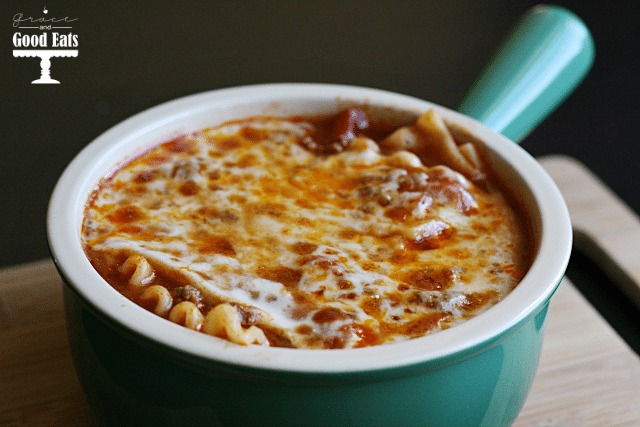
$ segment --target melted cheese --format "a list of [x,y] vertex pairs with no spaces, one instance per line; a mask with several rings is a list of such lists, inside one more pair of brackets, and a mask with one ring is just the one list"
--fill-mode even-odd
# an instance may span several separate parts
[[527,267],[526,235],[506,197],[491,185],[478,186],[445,165],[426,167],[418,156],[403,150],[382,154],[377,142],[362,136],[351,141],[344,150],[331,154],[316,154],[302,143],[314,125],[305,121],[270,118],[253,118],[204,130],[152,148],[103,180],[87,204],[82,235],[86,252],[97,270],[118,290],[135,302],[139,292],[131,289],[119,267],[132,254],[142,255],[156,270],[154,281],[170,289],[187,285],[197,288],[204,298],[203,313],[225,301],[255,314],[249,322],[265,329],[272,345],[312,348],[335,348],[368,346],[419,337],[452,326],[491,307],[515,287]]

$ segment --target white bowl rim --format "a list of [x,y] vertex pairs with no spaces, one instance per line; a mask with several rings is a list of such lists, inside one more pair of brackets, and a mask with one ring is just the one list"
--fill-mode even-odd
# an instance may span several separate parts
[[[406,95],[366,87],[311,83],[272,83],[213,90],[177,99],[146,110],[118,124],[99,136],[82,150],[65,169],[52,193],[47,214],[47,235],[53,259],[71,287],[81,298],[109,319],[140,336],[198,358],[257,369],[312,373],[334,373],[357,372],[397,368],[444,358],[490,341],[531,315],[550,298],[563,277],[571,251],[572,231],[568,212],[560,191],[537,161],[516,144],[470,118],[433,103]],[[235,102],[250,103],[275,100],[286,104],[290,99],[319,100],[329,99],[360,100],[421,112],[431,107],[470,130],[515,168],[530,190],[540,211],[541,237],[538,252],[530,269],[519,285],[502,301],[486,312],[450,329],[423,337],[397,343],[356,349],[334,350],[287,349],[253,346],[243,347],[181,327],[147,312],[123,297],[102,279],[87,260],[80,243],[80,218],[86,199],[98,181],[89,176],[104,176],[117,165],[111,160],[108,166],[102,158],[122,158],[127,144],[158,129],[164,129],[214,105],[233,106]]]

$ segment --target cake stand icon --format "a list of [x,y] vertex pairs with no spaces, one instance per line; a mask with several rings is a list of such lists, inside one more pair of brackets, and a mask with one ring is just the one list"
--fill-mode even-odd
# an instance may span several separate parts
[[40,59],[41,74],[39,79],[32,81],[32,84],[59,84],[60,82],[50,77],[51,58],[56,57],[78,57],[78,50],[13,50],[13,57],[39,57]]

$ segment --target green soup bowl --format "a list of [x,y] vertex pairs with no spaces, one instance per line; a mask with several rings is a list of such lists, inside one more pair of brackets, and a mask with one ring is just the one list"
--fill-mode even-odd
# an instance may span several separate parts
[[[543,108],[535,101],[550,94],[540,90],[506,122],[483,118],[494,130],[470,117],[421,99],[376,89],[330,84],[269,84],[223,89],[185,97],[142,112],[107,131],[82,150],[63,173],[51,197],[47,222],[50,251],[64,282],[65,307],[72,353],[80,381],[99,422],[108,425],[269,425],[456,426],[509,425],[515,420],[525,401],[537,369],[549,301],[563,277],[571,251],[572,231],[568,212],[559,190],[537,161],[515,143],[498,132],[517,122],[516,140],[537,123],[573,87],[560,72],[561,84],[551,91],[557,96]],[[368,105],[373,110],[405,120],[432,108],[448,121],[462,126],[483,141],[487,164],[517,197],[529,217],[535,254],[530,268],[518,286],[497,304],[481,314],[454,327],[426,336],[396,343],[355,349],[319,350],[242,346],[178,326],[141,308],[118,293],[92,267],[81,246],[81,225],[86,201],[99,182],[126,159],[155,143],[231,120],[266,114],[281,116],[331,114],[352,103]],[[491,71],[466,104],[468,112],[490,111],[486,89]],[[541,88],[553,87],[553,81],[543,82]],[[502,97],[504,106],[504,92],[496,91],[494,98]],[[562,19],[575,18],[561,10]],[[582,70],[590,62],[580,59]],[[561,71],[574,64],[570,60]]]
[[[563,276],[571,248],[572,229],[566,207],[556,186],[537,162],[518,145],[465,116],[416,98],[373,89],[319,84],[274,84],[226,89],[183,98],[143,112],[103,134],[77,156],[60,179],[52,197],[49,214],[49,237],[52,254],[65,282],[65,300],[72,347],[80,377],[88,397],[100,419],[117,424],[200,424],[206,421],[226,425],[457,425],[508,424],[519,412],[535,374],[549,299]],[[89,195],[103,177],[131,155],[156,142],[230,120],[263,114],[286,116],[335,112],[351,102],[365,103],[372,109],[410,117],[434,107],[446,120],[460,124],[486,143],[487,163],[517,195],[531,219],[536,257],[524,279],[508,296],[486,312],[455,327],[431,335],[399,343],[357,349],[313,350],[240,346],[180,327],[144,310],[118,293],[94,270],[83,251],[80,234],[83,211]]]

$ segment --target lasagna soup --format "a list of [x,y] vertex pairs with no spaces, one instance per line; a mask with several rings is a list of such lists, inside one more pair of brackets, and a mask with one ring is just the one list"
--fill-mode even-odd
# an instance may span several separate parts
[[517,285],[530,265],[531,251],[528,226],[514,200],[498,184],[482,161],[481,145],[468,131],[446,122],[432,109],[408,124],[394,127],[383,120],[373,120],[367,107],[351,107],[331,117],[252,117],[219,125],[158,144],[126,162],[101,181],[87,202],[82,229],[83,246],[92,265],[115,289],[140,306],[174,323],[239,344],[318,349],[352,348],[383,344],[419,337],[451,327],[489,309]]

